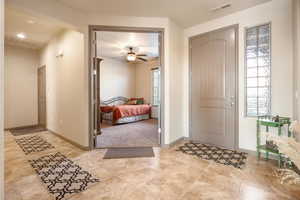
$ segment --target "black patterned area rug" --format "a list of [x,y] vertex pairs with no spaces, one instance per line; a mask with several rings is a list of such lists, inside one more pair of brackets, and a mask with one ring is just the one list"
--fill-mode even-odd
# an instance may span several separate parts
[[47,155],[35,160],[29,160],[30,163],[40,177],[42,181],[47,187],[48,191],[54,196],[55,200],[64,200],[69,198],[74,195],[86,190],[87,188],[100,181],[99,179],[93,177],[89,172],[85,171],[79,166],[62,154],[58,152],[58,153]]
[[24,152],[26,155],[31,153],[44,151],[50,149],[54,148],[54,146],[53,146],[41,137],[36,135],[34,136],[29,136],[18,138],[15,139],[16,142]]
[[184,145],[179,147],[178,150],[186,154],[196,156],[202,159],[211,160],[217,163],[228,165],[232,166],[236,168],[242,169],[245,165],[247,157],[247,153],[241,152],[236,151],[222,148],[205,144],[189,142],[190,143],[185,143]]
[[15,128],[9,129],[9,130],[13,136],[17,136],[26,135],[28,134],[40,132],[47,131],[47,129],[43,127],[39,126],[29,126],[31,127]]

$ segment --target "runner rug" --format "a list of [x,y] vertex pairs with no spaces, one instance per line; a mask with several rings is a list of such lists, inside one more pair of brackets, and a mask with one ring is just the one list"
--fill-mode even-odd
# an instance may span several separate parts
[[178,150],[186,154],[196,156],[202,159],[211,160],[217,163],[233,166],[233,167],[241,169],[245,166],[247,157],[247,153],[235,151],[210,145],[198,143],[188,142],[190,143],[185,143],[184,145],[179,147]]
[[72,196],[86,190],[91,186],[96,183],[100,181],[99,179],[94,177],[88,172],[84,170],[79,166],[62,154],[58,152],[58,153],[47,155],[34,160],[29,160],[29,162],[41,179],[43,183],[47,186],[48,191],[54,196],[55,200],[63,200],[67,199]]

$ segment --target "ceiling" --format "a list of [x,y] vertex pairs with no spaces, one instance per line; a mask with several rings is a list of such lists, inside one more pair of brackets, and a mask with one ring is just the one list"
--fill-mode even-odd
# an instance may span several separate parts
[[[223,16],[267,2],[271,0],[108,0],[89,0],[88,3],[84,0],[56,0],[59,2],[63,3],[69,7],[75,8],[87,13],[106,14],[120,16],[156,17],[169,17],[180,25],[185,28],[216,18]],[[215,8],[223,5],[227,3],[232,3],[231,7],[222,10],[214,11],[210,11]]]
[[150,60],[159,57],[159,33],[144,33],[124,32],[120,32],[98,31],[97,34],[97,51],[99,57],[107,57],[126,61],[126,56],[129,50],[128,47],[134,47],[134,52],[138,54],[147,54],[146,58]]
[[[64,26],[58,22],[47,19],[42,19],[41,17],[37,16],[30,15],[24,12],[11,8],[5,7],[5,43],[34,49],[38,49],[45,45],[51,38],[59,32],[63,30]],[[20,39],[16,36],[18,33],[22,33],[26,35],[26,39]]]

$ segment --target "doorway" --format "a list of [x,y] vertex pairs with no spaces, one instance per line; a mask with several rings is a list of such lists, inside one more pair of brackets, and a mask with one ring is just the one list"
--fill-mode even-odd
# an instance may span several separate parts
[[44,128],[46,128],[47,125],[46,124],[46,103],[46,66],[41,66],[43,67],[38,68],[38,126]]
[[[91,99],[90,116],[92,120],[90,125],[91,129],[90,146],[94,148],[131,147],[159,146],[164,141],[163,134],[163,115],[162,111],[164,99],[162,94],[164,90],[163,83],[164,66],[163,57],[163,29],[151,28],[110,27],[104,26],[90,26],[90,42],[91,86],[90,95]],[[148,69],[144,78],[148,79],[147,84],[151,85],[150,89],[137,88],[141,85],[145,85],[145,83],[135,84],[135,89],[141,92],[129,93],[130,87],[125,88],[132,78],[136,80],[133,82],[139,82],[140,76],[132,77],[127,78],[126,84],[124,81],[126,78],[124,74],[125,68],[136,68],[135,73],[143,73],[143,69]],[[146,40],[156,38],[157,48],[158,55],[153,55],[146,51],[140,50],[144,48],[136,38]],[[149,111],[128,116],[126,114],[116,118],[116,114],[115,109],[131,109],[136,106],[140,106]],[[114,55],[112,47],[118,46],[122,51]],[[115,71],[119,65],[123,72]],[[117,113],[129,113],[129,110],[124,110]],[[107,72],[114,67],[114,72]],[[149,95],[144,93],[144,91],[150,91]],[[124,41],[128,41],[125,45],[121,45]],[[135,60],[129,60],[132,55]],[[156,100],[159,95],[159,102]],[[110,44],[113,40],[114,45]]]
[[231,149],[238,149],[238,66],[237,62],[238,36],[238,26],[235,25],[192,37],[189,41],[190,49],[190,124],[190,137],[193,141],[215,145]]

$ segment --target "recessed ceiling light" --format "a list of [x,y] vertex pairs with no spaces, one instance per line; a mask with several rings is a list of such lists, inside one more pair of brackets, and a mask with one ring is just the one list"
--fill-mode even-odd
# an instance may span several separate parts
[[33,20],[27,20],[27,23],[31,24],[35,24],[36,22]]
[[16,36],[20,39],[25,39],[26,37],[27,36],[23,33],[18,33]]

